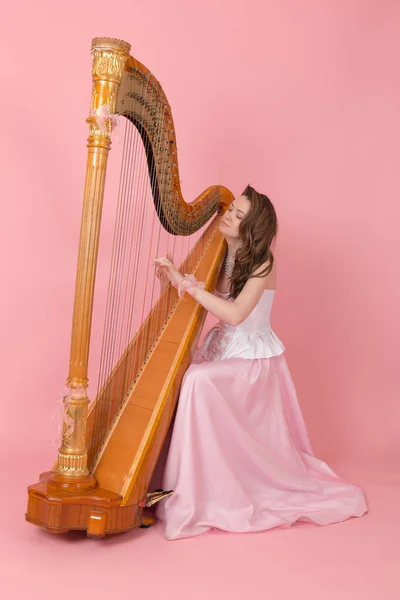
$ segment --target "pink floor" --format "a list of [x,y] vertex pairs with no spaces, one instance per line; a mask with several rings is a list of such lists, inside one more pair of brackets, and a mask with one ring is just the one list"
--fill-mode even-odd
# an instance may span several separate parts
[[35,480],[38,467],[33,460],[28,464],[5,468],[2,473],[7,496],[1,512],[0,581],[1,597],[10,600],[15,598],[70,599],[81,597],[107,598],[112,596],[131,599],[156,598],[199,600],[239,599],[354,600],[400,600],[400,475],[376,469],[369,471],[334,465],[340,474],[364,488],[368,497],[370,512],[366,517],[323,528],[307,524],[299,524],[291,528],[256,534],[235,535],[213,532],[194,539],[170,542],[163,538],[161,526],[94,541],[79,533],[59,537],[45,533],[24,521],[26,497],[25,486]]

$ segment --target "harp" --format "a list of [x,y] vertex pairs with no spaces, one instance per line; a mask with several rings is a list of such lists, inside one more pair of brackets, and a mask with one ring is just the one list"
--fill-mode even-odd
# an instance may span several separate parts
[[[205,316],[204,311],[192,298],[180,300],[171,285],[155,295],[152,269],[148,259],[165,253],[165,240],[176,248],[180,239],[186,249],[177,265],[183,272],[192,273],[213,291],[224,252],[224,241],[218,230],[219,218],[234,197],[224,186],[211,186],[191,203],[186,203],[181,194],[175,133],[170,106],[160,84],[147,68],[129,55],[130,45],[124,41],[108,38],[95,38],[92,43],[92,85],[91,108],[87,122],[89,127],[88,152],[75,293],[69,372],[63,404],[63,431],[57,461],[52,471],[41,474],[39,483],[29,486],[26,519],[50,532],[61,533],[71,530],[85,530],[90,537],[100,537],[146,524],[144,509],[162,497],[162,493],[148,489],[173,416],[182,379],[197,342]],[[126,123],[114,241],[97,393],[90,404],[87,392],[89,350],[102,209],[108,157],[113,129],[122,117]],[[154,234],[156,222],[160,232]]]

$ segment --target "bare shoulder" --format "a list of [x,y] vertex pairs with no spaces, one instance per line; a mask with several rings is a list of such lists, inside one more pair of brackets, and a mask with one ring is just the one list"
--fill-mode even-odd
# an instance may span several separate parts
[[[277,279],[277,274],[276,259],[275,259],[271,270],[266,276],[261,278],[264,280],[264,288],[274,290],[276,289]],[[263,273],[270,265],[269,261],[267,261],[257,269],[254,273],[256,275]]]
[[265,289],[268,289],[275,290],[277,286],[277,270],[276,261],[274,258],[274,261],[271,272],[266,276],[265,281],[266,284]]

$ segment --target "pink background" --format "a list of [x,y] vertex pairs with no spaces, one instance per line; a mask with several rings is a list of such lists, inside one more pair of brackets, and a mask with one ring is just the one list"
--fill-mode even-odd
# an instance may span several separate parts
[[[2,54],[1,235],[2,276],[1,315],[2,416],[0,420],[1,459],[10,471],[15,490],[9,498],[21,536],[47,547],[67,548],[23,524],[26,485],[37,480],[38,473],[51,465],[56,449],[49,445],[49,420],[67,373],[73,294],[83,186],[91,75],[90,38],[107,34],[131,42],[133,54],[157,75],[172,106],[176,126],[183,191],[188,201],[213,182],[226,185],[238,195],[249,182],[272,198],[281,221],[278,246],[279,286],[273,318],[274,328],[283,341],[316,454],[345,470],[354,464],[351,479],[356,482],[365,471],[372,483],[384,472],[398,471],[400,411],[398,373],[400,321],[398,314],[400,290],[398,261],[400,98],[400,5],[394,0],[247,0],[203,0],[202,4],[179,0],[121,0],[117,5],[103,0],[61,3],[49,1],[9,3],[2,15],[0,44]],[[106,255],[112,240],[113,206],[105,205],[102,252]],[[101,271],[98,282],[98,305],[102,305],[106,274]],[[100,325],[96,322],[93,337],[95,348],[100,338]],[[215,536],[213,543],[229,545],[229,538]],[[381,510],[391,503],[381,501]]]

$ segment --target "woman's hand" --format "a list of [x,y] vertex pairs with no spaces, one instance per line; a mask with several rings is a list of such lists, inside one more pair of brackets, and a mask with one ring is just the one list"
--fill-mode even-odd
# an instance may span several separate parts
[[159,279],[160,285],[160,293],[162,294],[165,290],[169,282],[167,277],[163,269],[158,265],[155,264],[155,274],[158,279]]
[[174,287],[178,288],[180,282],[184,279],[183,275],[179,272],[174,263],[172,256],[168,254],[168,258],[157,258],[154,262],[156,266],[156,274],[160,279],[165,275]]

